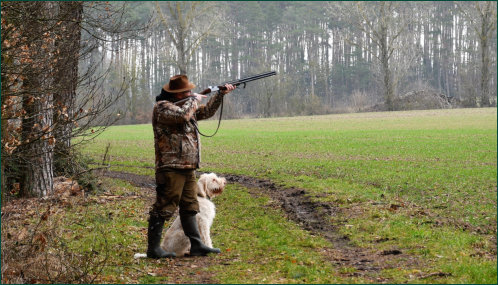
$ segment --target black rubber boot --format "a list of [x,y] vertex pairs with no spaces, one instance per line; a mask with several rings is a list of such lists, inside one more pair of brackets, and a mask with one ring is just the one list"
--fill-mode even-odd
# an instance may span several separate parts
[[167,252],[160,247],[160,243],[165,220],[165,218],[160,216],[151,215],[149,218],[148,233],[148,242],[147,257],[152,258],[169,258],[177,256],[174,252]]
[[196,217],[196,212],[185,212],[181,211],[180,214],[180,218],[183,229],[185,234],[189,239],[191,243],[190,256],[205,256],[210,253],[221,253],[220,249],[216,248],[211,248],[203,244],[199,232]]

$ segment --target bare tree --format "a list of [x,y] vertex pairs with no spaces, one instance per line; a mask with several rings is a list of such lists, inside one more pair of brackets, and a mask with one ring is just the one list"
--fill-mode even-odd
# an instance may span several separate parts
[[164,13],[159,2],[156,2],[156,9],[158,13],[160,21],[167,32],[176,50],[176,64],[181,74],[187,74],[187,69],[194,53],[205,38],[214,30],[215,26],[219,21],[219,17],[216,12],[215,5],[211,2],[193,2],[170,1],[163,2],[166,7],[166,13]]
[[404,47],[400,44],[402,36],[411,20],[411,16],[403,11],[404,6],[399,2],[392,2],[380,1],[378,2],[364,2],[344,3],[344,2],[329,4],[329,11],[333,14],[342,16],[350,25],[354,30],[360,31],[360,35],[364,35],[356,39],[348,38],[348,42],[358,46],[358,42],[367,44],[360,46],[367,50],[373,58],[377,60],[377,66],[380,73],[380,79],[386,105],[389,110],[394,110],[393,100],[396,94],[397,84],[400,78],[398,73],[394,72],[393,58],[396,53],[401,53]]
[[497,4],[493,1],[475,1],[471,3],[460,4],[459,7],[463,14],[470,23],[478,39],[481,59],[480,73],[481,73],[480,83],[481,93],[481,106],[491,106],[489,85],[491,79],[490,70],[492,63],[490,57],[490,42],[497,28]]

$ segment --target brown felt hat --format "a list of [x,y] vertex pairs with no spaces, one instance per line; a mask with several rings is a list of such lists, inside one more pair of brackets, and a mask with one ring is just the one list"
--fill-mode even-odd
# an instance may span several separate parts
[[193,89],[196,87],[194,84],[189,81],[187,76],[185,75],[176,75],[172,77],[171,76],[169,83],[165,84],[163,87],[164,90],[171,93],[178,93]]

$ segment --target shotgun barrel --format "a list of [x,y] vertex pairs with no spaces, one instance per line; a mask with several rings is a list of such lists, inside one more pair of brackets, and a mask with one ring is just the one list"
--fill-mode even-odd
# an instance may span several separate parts
[[[243,89],[244,88],[246,87],[246,83],[264,78],[276,75],[276,71],[269,71],[271,72],[267,72],[240,79],[238,79],[221,84],[223,85],[214,86],[210,86],[206,89],[198,93],[204,95],[205,95],[215,91],[222,90],[226,90],[225,84],[230,84],[236,86],[243,85]],[[178,104],[183,102],[194,96],[190,96],[186,98],[175,102],[175,104]]]
[[269,71],[271,72],[267,72],[240,79],[232,80],[234,81],[229,81],[221,85],[215,86],[210,86],[206,89],[198,93],[204,95],[205,95],[215,91],[221,90],[225,90],[226,89],[225,84],[230,84],[236,86],[243,85],[245,89],[246,83],[268,77],[276,75],[276,71]]

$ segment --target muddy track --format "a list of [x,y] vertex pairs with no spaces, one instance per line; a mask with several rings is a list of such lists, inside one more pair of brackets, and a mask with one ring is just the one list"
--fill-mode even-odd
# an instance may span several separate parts
[[[357,247],[351,245],[347,237],[340,234],[336,225],[331,224],[330,218],[336,216],[342,216],[341,209],[331,204],[312,201],[304,189],[290,188],[281,187],[268,180],[260,179],[244,176],[228,174],[220,174],[230,183],[237,183],[251,190],[252,194],[262,193],[269,196],[272,200],[276,201],[285,212],[289,218],[313,234],[322,236],[331,242],[333,246],[323,252],[333,263],[343,267],[351,267],[355,269],[353,273],[346,273],[346,275],[361,276],[368,279],[372,282],[387,282],[389,281],[379,276],[382,269],[397,267],[402,264],[409,267],[418,262],[411,257],[404,254],[398,250],[378,252]],[[108,177],[125,180],[138,187],[155,188],[155,182],[152,177],[122,172],[106,171],[101,174]]]

